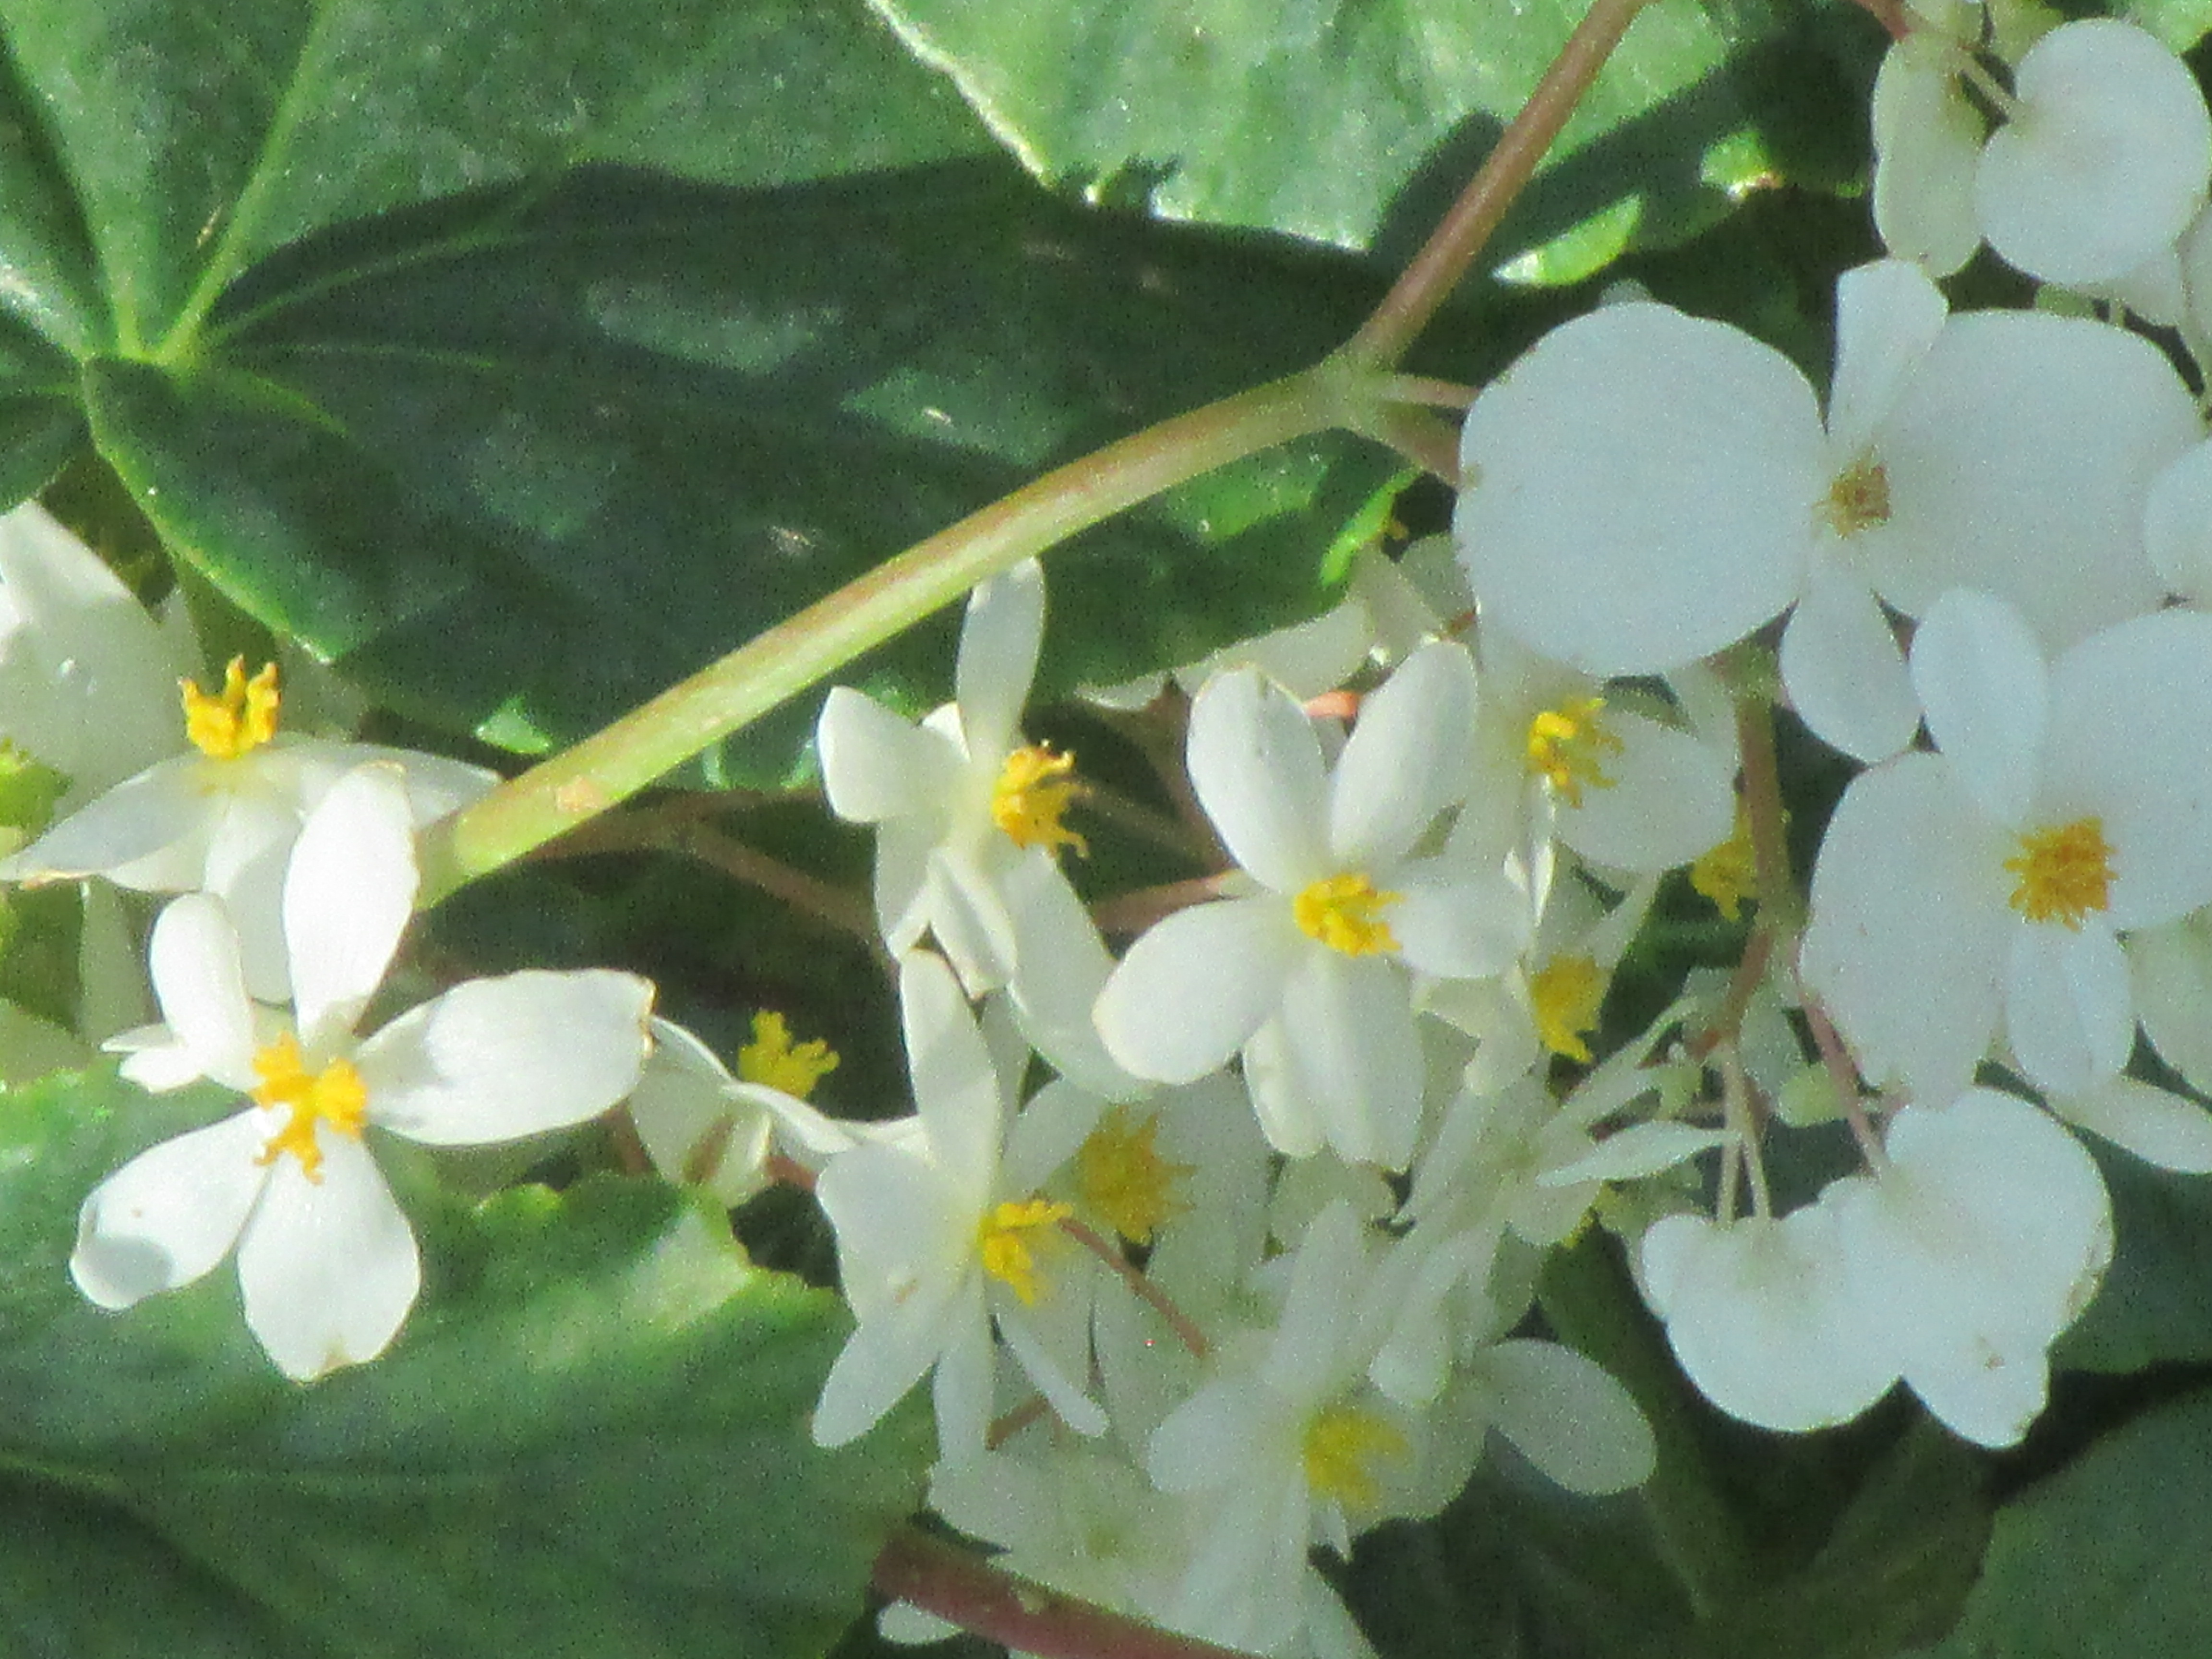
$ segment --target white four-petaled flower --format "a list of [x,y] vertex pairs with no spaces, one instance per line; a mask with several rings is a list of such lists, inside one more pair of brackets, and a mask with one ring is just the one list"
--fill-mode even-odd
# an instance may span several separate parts
[[283,926],[294,994],[291,1018],[249,1000],[235,930],[218,899],[196,893],[173,902],[155,928],[151,969],[166,1024],[118,1037],[127,1077],[160,1091],[207,1077],[246,1093],[253,1103],[235,1115],[151,1148],[109,1176],[84,1202],[70,1272],[90,1300],[115,1310],[198,1279],[236,1248],[246,1322],[280,1369],[301,1381],[376,1357],[396,1334],[420,1288],[416,1242],[362,1136],[369,1126],[433,1146],[495,1143],[576,1123],[612,1105],[636,1085],[644,1053],[652,987],[628,973],[531,971],[464,983],[357,1041],[353,1030],[385,974],[411,911],[417,884],[406,789],[396,767],[374,763],[352,771],[330,789],[302,828],[283,884]]

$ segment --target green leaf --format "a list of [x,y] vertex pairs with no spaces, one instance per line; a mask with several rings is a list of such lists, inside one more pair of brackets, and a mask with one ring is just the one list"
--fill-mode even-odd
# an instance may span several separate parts
[[[1387,0],[1356,6],[1324,0],[1121,0],[1091,6],[1037,6],[1023,0],[872,0],[921,57],[949,71],[974,106],[1042,178],[1116,199],[1142,200],[1163,217],[1271,230],[1353,249],[1398,245],[1425,227],[1472,173],[1586,9],[1585,0],[1471,6],[1462,0]],[[1832,187],[1856,177],[1864,164],[1863,94],[1884,39],[1868,18],[1838,23],[1776,0],[1702,8],[1690,0],[1662,0],[1645,11],[1566,131],[1516,223],[1504,268],[1514,280],[1555,283],[1588,275],[1627,247],[1669,245],[1716,222],[1747,195],[1788,181]]]
[[[533,204],[483,198],[330,238],[256,271],[218,316],[208,351],[191,365],[95,362],[86,373],[95,439],[169,544],[258,618],[335,659],[390,708],[527,752],[577,737],[1036,473],[1167,415],[1312,362],[1352,329],[1359,308],[1336,270],[1313,269],[1054,204],[1005,163],[732,195],[655,184],[638,175],[591,175]],[[1334,526],[1360,508],[1388,465],[1348,441],[1317,440],[1226,470],[1089,535],[1054,561],[1050,689],[1121,679],[1317,609]],[[944,700],[951,669],[949,619],[857,672],[869,689],[909,709]],[[774,784],[791,777],[813,720],[794,708],[707,767],[709,781]]]
[[2129,1659],[2212,1651],[2212,1579],[2203,1566],[2212,1540],[2212,1395],[2199,1395],[2143,1416],[2098,1443],[2064,1469],[2000,1511],[1979,1582],[1949,1638],[1926,1651],[1929,1659]]
[[2158,1169],[2090,1135],[2081,1139],[2096,1158],[2112,1199],[2117,1250],[2100,1289],[2081,1319],[2059,1340],[2051,1354],[2055,1367],[2107,1373],[2130,1373],[2165,1361],[2212,1361],[2212,1185],[2203,1177]]
[[[459,7],[428,0],[276,0],[215,9],[191,0],[0,0],[0,18],[26,102],[37,110],[26,170],[46,147],[83,213],[125,353],[179,355],[224,287],[257,258],[319,229],[471,190],[548,177],[590,161],[651,166],[718,184],[758,185],[978,153],[988,141],[854,12],[775,0],[494,0]],[[44,222],[21,240],[40,252],[59,246]],[[62,217],[50,190],[32,198],[47,221]],[[0,185],[9,183],[8,152],[0,149]]]
[[[0,1443],[0,1498],[30,1522],[0,1530],[0,1583],[17,1631],[100,1627],[77,1607],[86,1582],[106,1565],[131,1566],[131,1597],[152,1624],[194,1633],[177,1651],[214,1651],[215,1632],[238,1628],[240,1651],[337,1656],[574,1651],[620,1656],[817,1652],[859,1611],[869,1564],[884,1533],[918,1498],[926,1440],[910,1413],[836,1455],[811,1448],[805,1422],[847,1323],[833,1298],[749,1267],[714,1218],[655,1183],[599,1181],[558,1195],[535,1187],[509,1192],[474,1212],[440,1209],[428,1217],[424,1299],[383,1358],[303,1388],[276,1374],[242,1327],[231,1269],[118,1315],[91,1308],[72,1289],[64,1267],[76,1202],[137,1147],[234,1106],[219,1090],[155,1100],[99,1074],[0,1095],[0,1374],[12,1408]],[[96,1552],[64,1547],[88,1531],[103,1539]]]

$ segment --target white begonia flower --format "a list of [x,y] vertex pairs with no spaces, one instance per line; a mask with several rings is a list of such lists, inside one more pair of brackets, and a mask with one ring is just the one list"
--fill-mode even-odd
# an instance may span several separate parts
[[1333,1206],[1316,1217],[1287,1263],[1288,1290],[1273,1331],[1244,1333],[1219,1346],[1212,1376],[1153,1432],[1146,1462],[1160,1490],[1204,1498],[1207,1509],[1166,1621],[1204,1638],[1267,1653],[1289,1639],[1297,1620],[1297,1589],[1316,1543],[1347,1554],[1353,1534],[1390,1516],[1431,1512],[1449,1493],[1425,1501],[1427,1438],[1419,1419],[1377,1393],[1363,1377],[1384,1313],[1371,1295],[1383,1253],[1347,1205]]
[[2118,1074],[2132,1047],[2136,1018],[2120,932],[2170,922],[2212,900],[2212,617],[2176,610],[2134,619],[2092,635],[2050,665],[2020,613],[1998,599],[1961,590],[1945,596],[1922,622],[1911,669],[1939,752],[1904,755],[1853,780],[1828,826],[1812,881],[1812,915],[1801,956],[1806,985],[1825,1002],[1869,1079],[1902,1084],[1917,1099],[1940,1103],[1960,1093],[1989,1050],[2001,1018],[2021,1070],[2039,1089],[2083,1095]]
[[1912,1106],[1899,1113],[1885,1132],[1885,1167],[1832,1183],[1820,1202],[1832,1212],[1848,1286],[1874,1346],[1894,1359],[1904,1380],[1936,1416],[1960,1435],[1992,1448],[2015,1443],[2043,1406],[2047,1391],[2049,1346],[2087,1307],[2111,1258],[2113,1241],[2109,1200],[2095,1163],[2068,1132],[2028,1103],[1990,1090],[1972,1089],[1943,1107]]
[[2180,58],[2143,28],[2116,19],[2092,18],[2067,22],[2042,37],[2021,59],[2014,78],[2014,110],[1984,146],[1975,181],[1975,206],[1983,233],[2002,258],[2037,279],[2069,286],[2121,279],[2160,254],[2170,259],[2173,246],[2203,204],[2212,173],[2212,118],[2193,76]]
[[1091,1272],[1091,1258],[1058,1227],[1071,1208],[1036,1195],[1052,1168],[1026,1166],[1012,1155],[1007,1085],[951,972],[938,957],[915,951],[901,959],[901,1012],[917,1115],[907,1133],[871,1140],[829,1158],[815,1191],[836,1231],[843,1293],[859,1323],[830,1370],[813,1418],[812,1438],[825,1448],[846,1443],[870,1428],[931,1369],[941,1454],[957,1462],[983,1451],[993,1401],[993,1326],[1062,1421],[1085,1435],[1103,1432],[1106,1416],[1087,1395],[1089,1295],[1076,1285]]
[[61,807],[75,807],[175,750],[171,698],[191,647],[187,632],[158,623],[100,559],[35,502],[24,502],[0,518],[0,738],[65,775],[70,784]]
[[1553,834],[1593,864],[1640,873],[1656,873],[1688,863],[1729,834],[1735,811],[1733,729],[1720,744],[1661,714],[1654,699],[1620,692],[1570,667],[1547,661],[1501,631],[1484,630],[1479,649],[1480,697],[1474,726],[1474,775],[1463,816],[1517,813],[1531,828],[1493,824],[1484,836],[1498,848],[1525,842],[1529,834]]
[[1826,422],[1808,382],[1786,358],[1739,331],[1647,302],[1610,306],[1553,331],[1474,403],[1462,436],[1467,476],[1454,526],[1486,617],[1547,655],[1598,676],[1667,672],[1730,645],[1796,602],[1784,643],[1784,675],[1809,724],[1847,751],[1878,759],[1909,741],[1917,714],[1905,688],[1902,664],[1856,542],[1891,514],[1879,452],[1883,422],[1944,323],[1945,303],[1922,270],[1905,261],[1885,261],[1846,274],[1838,285],[1838,360]]
[[866,1137],[867,1125],[842,1125],[806,1103],[805,1097],[817,1079],[838,1065],[838,1056],[819,1040],[793,1044],[781,1015],[765,1012],[753,1020],[754,1042],[739,1049],[736,1077],[696,1034],[659,1017],[652,1024],[653,1047],[637,1085],[624,1106],[653,1167],[672,1182],[703,1188],[726,1206],[741,1205],[769,1184],[767,1160],[780,1139],[800,1164],[814,1168]]
[[1451,858],[1415,856],[1416,842],[1458,799],[1475,687],[1472,662],[1462,647],[1443,641],[1421,647],[1370,698],[1333,769],[1312,723],[1296,702],[1249,669],[1211,681],[1193,706],[1188,766],[1198,799],[1256,890],[1175,913],[1138,939],[1104,986],[1095,1014],[1109,1053],[1131,1073],[1169,1082],[1194,1081],[1244,1048],[1255,1107],[1272,1144],[1294,1158],[1330,1144],[1348,1160],[1402,1167],[1419,1132],[1421,1088],[1409,969],[1448,977],[1492,970],[1492,894]]
[[1084,837],[1063,825],[1062,816],[1082,788],[1072,773],[1073,757],[1023,742],[1018,726],[1043,639],[1044,592],[1042,570],[1031,559],[976,586],[967,603],[956,669],[956,698],[915,726],[850,688],[833,688],[824,704],[816,738],[830,805],[841,817],[877,828],[874,897],[878,925],[891,951],[903,955],[930,933],[972,997],[999,988],[1018,976],[1022,927],[1005,890],[1019,872],[1036,882],[1066,882],[1053,860],[1061,846],[1085,850]]
[[1638,1249],[1638,1282],[1686,1376],[1714,1406],[1747,1422],[1774,1430],[1802,1431],[1850,1420],[1882,1396],[1899,1378],[1899,1363],[1875,1332],[1848,1284],[1836,1212],[1817,1202],[1779,1218],[1755,1214],[1719,1221],[1687,1212],[1664,1217],[1646,1229]]
[[335,783],[363,763],[385,763],[398,769],[412,824],[418,827],[470,803],[498,781],[484,769],[432,755],[301,736],[278,730],[281,699],[273,663],[249,678],[241,659],[232,660],[222,693],[210,695],[187,680],[183,691],[185,728],[191,751],[155,763],[112,788],[0,865],[0,878],[34,883],[97,875],[124,887],[150,892],[209,892],[222,899],[239,936],[247,987],[258,1000],[282,1001],[289,993],[280,905],[287,861],[305,818]]
[[432,1146],[498,1142],[577,1123],[613,1105],[637,1083],[653,988],[628,973],[528,972],[464,983],[357,1041],[352,1030],[382,978],[410,914],[417,882],[406,787],[396,768],[374,763],[348,773],[328,790],[301,830],[285,878],[281,910],[295,995],[291,1019],[253,1005],[244,981],[237,934],[218,899],[196,893],[173,901],[155,924],[151,969],[166,1024],[117,1039],[126,1077],[159,1091],[207,1077],[252,1096],[249,1109],[142,1153],[100,1184],[84,1202],[70,1272],[88,1298],[112,1310],[198,1280],[236,1248],[246,1323],[285,1374],[304,1381],[380,1354],[411,1309],[421,1283],[415,1239],[362,1138],[369,1125]]

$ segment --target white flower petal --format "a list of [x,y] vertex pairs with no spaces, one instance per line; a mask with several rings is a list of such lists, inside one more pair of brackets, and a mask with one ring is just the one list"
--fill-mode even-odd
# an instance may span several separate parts
[[1421,972],[1441,978],[1482,978],[1504,972],[1532,944],[1539,903],[1528,891],[1525,872],[1503,863],[1486,872],[1448,851],[1444,855],[1402,866],[1390,877],[1390,889],[1399,898],[1383,912],[1402,959]]
[[2135,1006],[2142,1026],[2162,1059],[2201,1091],[2212,1081],[2212,933],[2201,916],[2176,924],[2144,929],[2130,936],[2127,951]]
[[963,732],[972,757],[994,761],[1016,746],[1022,709],[1034,675],[1042,635],[1044,605],[1043,576],[1037,561],[1030,558],[977,586],[969,595],[956,666],[956,695]]
[[1740,331],[1650,302],[1606,306],[1553,330],[1475,400],[1462,431],[1462,489],[1454,535],[1488,620],[1541,652],[1593,674],[1656,673],[1683,665],[1731,644],[1780,612],[1802,586],[1812,528],[1808,505],[1820,493],[1825,441],[1811,387],[1787,358]]
[[934,1364],[947,1339],[946,1318],[959,1286],[955,1283],[931,1282],[907,1301],[890,1304],[860,1322],[830,1368],[813,1416],[811,1431],[816,1445],[831,1449],[847,1443],[873,1426]]
[[1328,792],[1318,738],[1302,708],[1254,671],[1243,670],[1217,677],[1199,693],[1192,709],[1187,744],[1188,769],[1194,789],[1231,854],[1243,867],[1271,889],[1291,893],[1334,873],[1326,842]]
[[1922,714],[1895,634],[1872,590],[1860,577],[1825,559],[1817,563],[1783,635],[1780,649],[1780,672],[1796,712],[1822,740],[1864,763],[1875,763],[1900,751],[1911,742]]
[[53,827],[35,842],[0,863],[0,880],[38,881],[129,871],[134,878],[122,884],[147,890],[186,890],[199,884],[207,830],[213,820],[203,785],[205,762],[196,754],[156,765],[119,785]]
[[2004,961],[2017,915],[2009,906],[2010,878],[2002,866],[2011,844],[1989,829],[1938,756],[1907,754],[1853,780],[1827,828],[1812,884],[1812,916],[1800,956],[1806,984],[1823,1000],[1871,1080],[1901,1083],[1923,1099],[1947,1100],[1966,1085],[1988,1050],[1998,1021]]
[[2067,1121],[2096,1133],[2147,1162],[2182,1174],[2212,1174],[2212,1114],[2203,1106],[2153,1085],[2122,1075],[2088,1093],[2051,1097],[2050,1109]]
[[2067,284],[2118,277],[2178,238],[2203,203],[2212,169],[2212,117],[2186,64],[2145,30],[2113,19],[2083,19],[2055,27],[2027,52],[2014,72],[2020,114],[1991,136],[1980,162],[1975,196],[1978,216],[1990,245],[2010,263],[2042,281]]
[[1841,1251],[1832,1216],[1815,1204],[1779,1219],[1742,1218],[1723,1227],[1701,1216],[1669,1215],[1648,1229],[1640,1247],[1641,1279],[1682,1368],[1706,1398],[1731,1414],[1761,1426],[1796,1432],[1850,1420],[1881,1396],[1899,1375],[1894,1358],[1868,1328],[1856,1303],[1844,1291]]
[[901,958],[899,982],[902,1022],[914,1098],[935,1158],[951,1177],[987,1193],[995,1178],[1003,1137],[1004,1091],[966,999],[943,959],[923,951]]
[[1876,154],[1873,192],[1874,219],[1884,244],[1895,255],[1923,262],[1936,276],[1948,276],[1968,263],[1982,240],[1973,210],[1974,181],[1984,137],[1983,119],[1968,100],[1947,58],[1950,44],[1917,31],[1889,49],[1877,74],[1871,106],[1871,124]]
[[1922,265],[1909,258],[1875,261],[1844,272],[1837,283],[1837,354],[1826,422],[1832,452],[1843,465],[1851,465],[1874,441],[1882,419],[1897,399],[1904,382],[1940,332],[1948,315],[1948,302]]
[[1452,641],[1425,644],[1397,668],[1387,683],[1362,703],[1356,725],[1331,776],[1328,838],[1331,851],[1346,868],[1365,871],[1396,863],[1441,811],[1465,793],[1462,761],[1474,716],[1476,685],[1473,658],[1464,647]]
[[1956,588],[1946,593],[1927,613],[1914,639],[1911,659],[1911,680],[1926,714],[1929,732],[1961,785],[1990,819],[2014,829],[2023,827],[2037,782],[2049,713],[2050,690],[2042,649],[2014,605],[1985,593]]
[[2148,340],[2099,321],[2038,312],[1988,311],[1954,315],[1906,383],[1883,427],[1880,449],[1892,507],[1889,521],[1867,535],[1880,546],[1867,567],[1884,599],[1910,616],[1922,616],[1947,588],[1966,586],[2005,598],[2018,606],[2048,650],[2056,651],[2104,626],[2156,607],[2163,590],[2143,546],[2142,514],[2151,480],[2204,433],[2188,390],[2169,361]]
[[2200,603],[2212,597],[2212,441],[2193,446],[2165,468],[2154,482],[2145,507],[2145,538],[2151,562],[2166,585],[2174,592]]
[[1822,1204],[1834,1210],[1853,1296],[1916,1393],[1954,1429],[1990,1446],[2009,1443],[2024,1431],[2044,1398],[2044,1352],[2087,1304],[2111,1259],[2111,1205],[2094,1162],[2066,1130],[2024,1101],[1974,1088],[1944,1107],[1912,1106],[1893,1120],[1885,1136],[1890,1164],[1878,1177],[1856,1176],[1833,1184]]
[[817,746],[831,810],[848,821],[869,823],[913,815],[935,816],[951,793],[963,764],[951,744],[937,731],[913,725],[860,692],[841,685],[829,692],[817,729]]
[[1624,1492],[1646,1480],[1655,1466],[1656,1443],[1640,1410],[1625,1387],[1594,1361],[1556,1342],[1515,1339],[1492,1346],[1478,1354],[1475,1364],[1491,1383],[1491,1424],[1519,1448],[1546,1475],[1566,1490],[1585,1495]]
[[2176,609],[2136,618],[2103,631],[2068,652],[2053,668],[2051,727],[2045,744],[2045,793],[2061,817],[2085,811],[2099,814],[2113,851],[2113,878],[2109,894],[2111,925],[2124,929],[2156,926],[2212,902],[2212,616]]
[[1283,983],[1294,962],[1313,946],[1300,935],[1279,897],[1263,896],[1199,904],[1166,918],[1136,940],[1107,981],[1093,1014],[1106,1047],[1115,1061],[1138,1076],[1178,1083],[1189,1083],[1223,1065],[1253,1034],[1280,1001]]
[[204,894],[186,894],[166,906],[151,933],[149,967],[166,1024],[193,1065],[192,1075],[210,1077],[239,1089],[250,1090],[258,1080],[251,1062],[256,1048],[254,1015],[245,988],[237,936],[222,902]]
[[158,1145],[132,1159],[97,1187],[82,1205],[70,1272],[82,1293],[102,1308],[125,1309],[148,1296],[194,1282],[221,1261],[236,1243],[270,1172],[259,1160],[275,1115],[253,1109]]
[[1613,1182],[1650,1176],[1734,1138],[1728,1132],[1663,1121],[1632,1124],[1600,1140],[1590,1152],[1566,1164],[1544,1171],[1536,1177],[1539,1185],[1548,1187],[1571,1186],[1585,1182]]
[[311,1381],[343,1366],[371,1360],[389,1346],[421,1289],[420,1260],[413,1234],[367,1149],[351,1136],[320,1136],[324,1156],[319,1182],[308,1180],[295,1158],[279,1158],[270,1170],[268,1186],[240,1242],[239,1273],[246,1322],[278,1367],[295,1380]]
[[1263,1093],[1282,1089],[1323,1122],[1328,1140],[1345,1160],[1401,1170],[1410,1160],[1419,1127],[1423,1094],[1422,1063],[1405,971],[1384,957],[1353,958],[1323,948],[1305,954],[1285,980],[1278,1025],[1287,1075],[1273,1078],[1248,1074],[1257,1105]]
[[2083,1093],[2115,1078],[2127,1061],[2136,1033],[2128,973],[2118,940],[2098,917],[2088,917],[2076,931],[2056,922],[2022,922],[2015,928],[2008,960],[2005,1023],[2011,1048],[2030,1080],[2047,1093]]
[[1557,818],[1559,837],[1586,860],[1609,867],[1652,874],[1690,862],[1730,835],[1735,805],[1733,762],[1691,733],[1636,714],[1608,714],[1607,727],[1622,743],[1620,752],[1605,757],[1612,787],[1584,789],[1580,805],[1561,801]]
[[362,1044],[355,1059],[368,1089],[370,1121],[410,1139],[432,1145],[477,1145],[501,1141],[574,1124],[610,1108],[636,1087],[646,1052],[653,988],[638,976],[609,970],[527,971],[465,982],[393,1021]]
[[301,829],[284,878],[283,908],[292,990],[301,1042],[311,1054],[349,1031],[380,983],[410,918],[419,884],[403,775],[394,767],[375,763],[349,773],[324,796]]

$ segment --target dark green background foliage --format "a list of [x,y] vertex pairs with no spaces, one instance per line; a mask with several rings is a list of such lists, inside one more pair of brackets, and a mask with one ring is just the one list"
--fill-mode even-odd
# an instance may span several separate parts
[[[1559,0],[0,0],[0,497],[44,489],[146,588],[181,582],[217,654],[272,634],[336,660],[395,735],[529,755],[575,738],[896,551],[1040,473],[1163,417],[1313,362],[1348,335],[1477,164],[1581,9]],[[304,1389],[281,1381],[243,1332],[228,1273],[121,1316],[84,1305],[63,1269],[82,1195],[135,1150],[227,1108],[211,1097],[154,1102],[100,1074],[0,1096],[0,1633],[22,1654],[747,1656],[820,1650],[854,1617],[876,1540],[915,1501],[927,1435],[912,1410],[835,1458],[811,1450],[802,1422],[844,1327],[832,1299],[744,1261],[720,1223],[650,1182],[614,1178],[589,1140],[548,1167],[568,1188],[522,1186],[471,1211],[399,1158],[429,1263],[424,1304],[384,1360]],[[1683,1386],[1607,1248],[1589,1243],[1553,1264],[1544,1317],[1630,1382],[1658,1431],[1661,1471],[1643,1492],[1599,1504],[1564,1498],[1500,1455],[1445,1516],[1367,1539],[1340,1582],[1387,1659],[1450,1654],[1876,1659],[1966,1621],[1942,1652],[1974,1656],[2212,1651],[2202,1554],[2212,1309],[2201,1270],[2212,1216],[2196,1184],[2113,1160],[2122,1265],[2063,1360],[2088,1370],[2021,1454],[1993,1461],[1945,1438],[1901,1395],[1854,1428],[1790,1442],[1721,1422]],[[1823,0],[1658,0],[1411,368],[1475,380],[1623,273],[1825,369],[1832,277],[1867,254],[1865,100],[1883,38],[1863,12]],[[884,984],[867,951],[667,853],[511,872],[447,907],[421,941],[426,972],[623,961],[661,979],[664,1002],[730,1050],[764,1004],[846,1051],[824,1098],[859,1116],[904,1109]],[[1334,436],[1226,468],[1054,554],[1048,690],[1132,676],[1316,609],[1340,573],[1330,550],[1396,462]],[[865,881],[865,840],[823,829],[816,806],[730,799],[749,842],[849,890]],[[811,708],[797,706],[703,757],[681,782],[775,791],[805,776]],[[857,665],[850,678],[910,710],[947,695],[951,623],[943,618]],[[745,1234],[777,1265],[824,1271],[823,1237],[804,1206],[780,1200],[744,1217]],[[1146,767],[1127,735],[1078,724],[1089,770],[1142,793]],[[2184,47],[2212,20],[2204,0],[2158,0],[2143,15]],[[1099,825],[1096,874],[1158,862]],[[498,1160],[441,1167],[483,1191],[515,1172]]]

